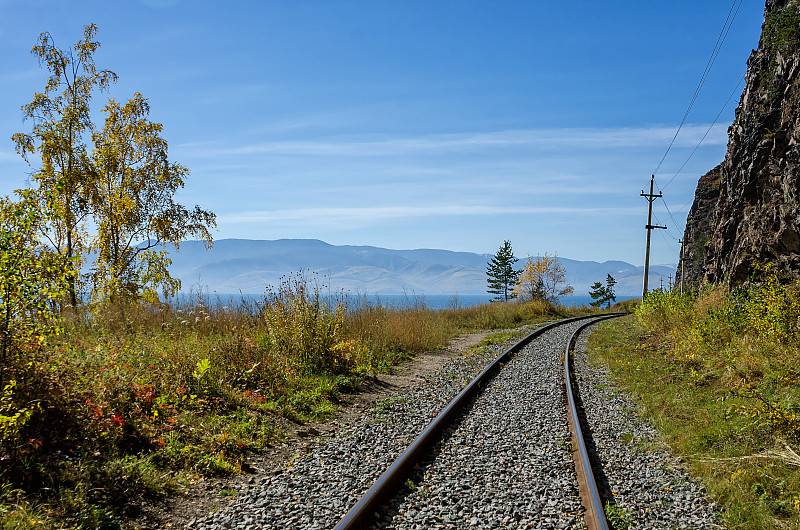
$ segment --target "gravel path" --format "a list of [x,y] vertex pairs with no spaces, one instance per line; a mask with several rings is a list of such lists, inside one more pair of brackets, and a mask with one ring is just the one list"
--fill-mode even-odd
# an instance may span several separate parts
[[[693,481],[680,466],[680,461],[660,447],[658,434],[654,428],[635,416],[636,405],[625,396],[613,390],[604,369],[592,366],[587,362],[586,343],[590,330],[581,334],[577,344],[574,358],[576,375],[579,379],[579,390],[594,447],[595,459],[599,458],[602,474],[597,478],[599,487],[606,498],[614,498],[618,520],[625,520],[631,529],[713,529],[722,528],[718,510],[715,504],[707,499],[704,488]],[[596,459],[592,465],[597,468]]]
[[202,520],[190,522],[186,527],[193,529],[289,529],[315,529],[332,528],[453,397],[478,373],[507,346],[488,347],[477,354],[459,357],[448,363],[440,370],[425,378],[424,382],[387,400],[366,416],[362,423],[341,432],[334,439],[311,441],[288,467],[280,473],[262,480],[236,499],[230,506]]
[[[570,452],[560,361],[567,338],[581,323],[572,323],[545,333],[513,358],[461,418],[409,487],[381,515],[380,529],[455,528],[583,528],[583,522]],[[254,485],[227,508],[203,520],[189,522],[188,529],[332,528],[441,409],[491,360],[506,347],[497,346],[475,355],[457,358],[417,386],[381,404],[358,425],[338,434],[334,439],[311,441],[285,470]],[[586,366],[581,354],[575,362],[586,406],[598,411],[588,417],[607,480],[623,516],[631,518],[633,528],[716,528],[713,507],[702,498],[702,491],[675,468],[673,459],[667,453],[642,451],[626,441],[649,441],[656,433],[630,416],[631,403],[602,389],[607,384],[601,371]]]
[[471,408],[463,413],[451,436],[444,441],[434,458],[424,470],[424,476],[404,498],[394,499],[395,506],[383,527],[389,529],[411,529],[464,527],[479,528],[575,528],[581,524],[583,517],[570,449],[568,424],[565,413],[563,378],[560,360],[569,337],[583,322],[561,326],[542,335],[516,355],[492,381],[491,385],[474,400]]

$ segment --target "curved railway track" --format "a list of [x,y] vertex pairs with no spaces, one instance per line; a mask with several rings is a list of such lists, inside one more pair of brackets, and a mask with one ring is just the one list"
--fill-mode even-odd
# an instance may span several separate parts
[[[311,440],[281,471],[258,478],[226,508],[188,523],[192,530],[224,530],[371,528],[402,530],[445,528],[604,528],[602,500],[614,504],[614,518],[627,517],[627,526],[650,530],[669,528],[720,528],[714,505],[705,496],[703,490],[675,465],[673,455],[651,448],[643,449],[639,441],[650,444],[657,432],[628,413],[635,404],[611,389],[602,369],[587,366],[584,333],[575,349],[574,367],[580,378],[580,396],[568,397],[564,371],[573,368],[565,354],[580,328],[598,321],[595,316],[565,320],[539,329],[508,350],[490,347],[468,356],[454,358],[441,369],[367,413],[363,420],[326,439]],[[586,403],[585,418],[572,422],[584,429],[593,453],[590,467],[578,448],[577,436],[570,432],[566,411],[571,400],[578,411]],[[592,506],[590,486],[582,486],[575,470],[596,466],[597,480],[605,496],[596,495]]]
[[[580,332],[590,325],[622,314],[611,314],[600,316],[578,317],[564,320],[541,327],[498,356],[455,397],[396,460],[336,526],[336,530],[345,530],[380,527],[384,525],[376,524],[382,512],[402,512],[402,491],[420,487],[413,479],[416,471],[427,467],[426,460],[430,460],[431,451],[437,448],[445,434],[453,434],[455,423],[462,423],[465,411],[473,406],[477,394],[483,389],[491,388],[496,375],[511,358],[536,339],[557,328],[581,322],[566,342],[564,357],[564,389],[567,401],[567,415],[574,451],[576,478],[585,515],[584,521],[588,530],[605,530],[609,528],[604,515],[602,501],[593,475],[588,452],[582,433],[578,407],[574,395],[570,372],[570,350]],[[464,523],[474,526],[485,522],[474,516]],[[495,523],[502,525],[510,523],[513,513]],[[413,507],[406,507],[407,512],[415,511]],[[394,508],[386,506],[394,500]],[[419,482],[430,480],[430,475]],[[473,474],[485,468],[477,468]],[[462,466],[470,466],[467,461]],[[506,395],[506,399],[515,397]],[[450,467],[458,467],[451,463]]]

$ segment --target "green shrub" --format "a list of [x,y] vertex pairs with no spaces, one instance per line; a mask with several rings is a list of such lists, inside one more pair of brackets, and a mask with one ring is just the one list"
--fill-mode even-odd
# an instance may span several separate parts
[[318,284],[311,287],[302,276],[286,278],[277,291],[268,291],[262,313],[268,329],[267,347],[276,350],[285,357],[297,359],[302,369],[311,374],[328,372],[345,373],[354,368],[354,363],[346,355],[347,349],[335,347],[340,338],[345,309],[342,303],[336,303],[333,308],[320,295],[321,288]]
[[800,522],[800,446],[800,352],[798,326],[800,315],[800,282],[784,283],[768,269],[757,282],[732,290],[710,286],[689,295],[656,291],[645,298],[633,316],[603,325],[591,338],[592,355],[608,364],[615,379],[641,403],[645,415],[663,432],[672,447],[702,479],[724,509],[727,523],[732,529],[795,528]]

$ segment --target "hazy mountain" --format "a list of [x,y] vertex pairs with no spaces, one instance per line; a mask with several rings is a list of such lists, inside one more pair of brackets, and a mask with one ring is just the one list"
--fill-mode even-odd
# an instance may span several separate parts
[[[222,294],[235,293],[262,294],[267,285],[278,286],[282,277],[301,271],[317,274],[320,282],[334,291],[344,290],[364,294],[426,294],[465,295],[486,293],[486,264],[492,255],[430,249],[408,250],[393,250],[368,246],[334,246],[318,240],[254,240],[225,239],[216,241],[210,250],[205,250],[201,242],[191,241],[182,244],[180,252],[170,252],[172,275],[181,279],[183,291],[201,289]],[[606,274],[611,274],[618,282],[616,290],[619,295],[635,296],[641,294],[642,268],[621,261],[595,262],[559,258],[566,268],[569,283],[574,286],[576,295],[585,295],[594,281],[605,281]],[[674,273],[674,265],[651,267],[650,285],[657,288],[662,274],[666,287],[667,275]]]

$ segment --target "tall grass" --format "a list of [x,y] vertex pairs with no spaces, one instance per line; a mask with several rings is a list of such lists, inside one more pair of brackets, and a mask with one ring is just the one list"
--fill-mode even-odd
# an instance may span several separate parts
[[607,326],[592,338],[594,355],[610,366],[613,374],[643,405],[645,414],[663,431],[673,448],[690,463],[722,505],[730,528],[800,528],[800,417],[800,331],[800,284],[780,283],[775,276],[767,276],[763,282],[731,291],[721,288],[709,288],[685,296],[672,292],[653,292],[641,303],[634,316]]
[[131,498],[167,495],[189,476],[237,472],[246,453],[261,450],[280,439],[279,417],[299,422],[323,419],[334,411],[341,392],[357,387],[366,374],[389,370],[391,366],[422,351],[442,348],[450,338],[465,331],[509,328],[562,315],[569,311],[542,302],[497,304],[434,311],[427,308],[420,298],[397,309],[362,300],[357,306],[343,297],[322,296],[318,284],[295,276],[267,292],[261,300],[211,301],[202,293],[179,304],[141,304],[90,309],[81,306],[63,314],[63,333],[49,337],[46,344],[21,352],[7,372],[12,378],[0,397],[0,528],[16,528],[20,521],[50,521],[45,525],[115,528]]

